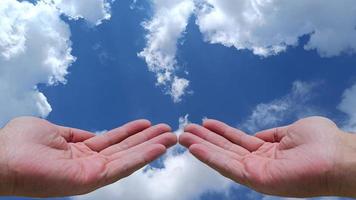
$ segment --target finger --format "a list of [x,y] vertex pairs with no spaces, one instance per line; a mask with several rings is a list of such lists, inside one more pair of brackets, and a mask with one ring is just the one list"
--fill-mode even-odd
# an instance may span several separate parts
[[245,155],[251,152],[245,149],[240,146],[236,145],[227,139],[213,132],[206,128],[199,125],[194,124],[190,124],[186,126],[185,131],[193,134],[205,140],[222,148],[226,150],[241,154],[241,155]]
[[139,144],[140,144],[153,138],[164,133],[171,131],[171,129],[168,125],[164,124],[159,124],[144,130],[141,132],[130,137],[119,143],[115,145],[113,145],[101,151],[102,155],[110,155],[117,152],[128,149]]
[[132,151],[136,150],[142,146],[145,146],[153,144],[159,144],[163,145],[167,148],[169,148],[177,143],[177,137],[175,134],[168,132],[166,132],[147,141],[137,145],[131,147],[126,149],[122,149],[120,146],[116,147],[116,145],[112,146],[113,148],[108,151],[102,151],[101,154],[108,156],[113,156],[113,157],[115,160],[117,156],[115,155],[121,155],[118,153],[123,152]]
[[208,119],[203,122],[203,126],[212,131],[224,137],[234,143],[241,146],[246,149],[252,152],[252,151],[256,151],[257,149],[263,145],[264,141],[256,137],[247,134],[239,130],[229,126],[226,124],[222,122],[216,120]]
[[61,126],[57,126],[59,129],[59,134],[68,142],[74,143],[77,142],[82,142],[88,139],[95,137],[95,134],[90,132],[74,128],[67,127]]
[[240,159],[244,154],[244,152],[236,153],[229,151],[226,150],[207,141],[195,135],[188,132],[184,132],[184,133],[180,135],[179,140],[180,144],[181,144],[189,149],[192,145],[197,144],[203,144],[207,146],[211,149],[217,152],[227,155],[231,157]]
[[177,144],[177,137],[174,133],[168,132],[151,139],[141,144],[143,147],[144,145],[159,144],[164,145],[167,149]]
[[194,144],[189,147],[189,151],[198,159],[202,162],[206,164],[214,169],[224,176],[233,180],[241,184],[246,184],[247,180],[244,180],[244,173],[245,175],[243,163],[242,165],[241,160],[241,159],[232,158],[226,154],[219,152],[208,146],[203,144]]
[[110,160],[113,160],[118,159],[123,156],[121,155],[123,154],[129,154],[135,152],[140,152],[140,149],[145,148],[145,147],[157,144],[163,145],[167,148],[169,148],[177,143],[177,138],[175,134],[171,133],[165,133],[163,134],[158,136],[150,140],[138,145],[128,149],[124,151],[113,152],[113,154],[109,155],[107,155]]
[[256,137],[261,139],[267,142],[271,142],[272,143],[276,142],[280,142],[283,137],[287,134],[287,130],[288,130],[287,126],[283,126],[285,127],[278,127],[262,131],[255,134]]
[[108,163],[107,168],[108,171],[107,176],[107,180],[108,184],[115,182],[122,178],[129,176],[129,175],[153,161],[166,152],[166,148],[164,145],[158,144],[153,144],[148,146],[143,146],[137,151],[135,151],[131,153],[121,154],[123,155],[119,158],[114,160]]
[[239,165],[240,161],[242,160],[243,156],[242,154],[234,153],[225,150],[219,147],[204,140],[197,136],[190,133],[185,132],[180,136],[179,141],[182,145],[188,147],[190,152],[196,157],[200,160],[206,164],[219,172],[225,176],[230,178],[233,176],[237,176],[243,177],[238,171],[243,167],[239,166],[234,167],[234,165]]
[[206,143],[208,141],[205,141],[197,136],[193,134],[188,132],[186,132],[182,133],[179,137],[179,143],[187,148],[189,148],[191,145],[196,144]]
[[151,123],[147,120],[135,120],[137,121],[130,122],[118,128],[112,130],[104,134],[91,138],[88,140],[84,141],[85,144],[94,151],[100,152],[102,150],[112,145],[120,142],[132,135],[133,135],[151,126]]

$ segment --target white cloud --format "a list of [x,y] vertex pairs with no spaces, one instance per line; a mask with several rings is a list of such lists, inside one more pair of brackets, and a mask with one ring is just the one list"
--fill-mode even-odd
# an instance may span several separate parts
[[186,90],[189,85],[189,81],[183,78],[180,78],[176,76],[174,76],[173,81],[171,87],[171,91],[170,89],[169,93],[172,97],[175,103],[180,101],[182,96],[185,94]]
[[[4,125],[9,119],[23,115],[31,115],[45,117],[50,113],[52,109],[44,94],[38,90],[37,85],[41,83],[51,86],[61,83],[66,83],[65,77],[68,73],[68,67],[76,60],[71,54],[70,30],[68,25],[60,18],[61,12],[54,6],[46,0],[42,1],[38,1],[34,4],[24,1],[20,2],[15,0],[1,0],[0,9],[0,106],[0,126]],[[96,7],[87,7],[88,13],[95,11]]]
[[[179,102],[184,95],[189,84],[188,80],[177,77],[175,72],[178,68],[176,58],[177,42],[186,28],[189,17],[193,13],[196,18],[196,23],[202,34],[205,41],[216,44],[220,44],[241,50],[246,49],[251,50],[254,54],[266,57],[286,51],[288,47],[294,47],[299,45],[299,41],[302,36],[308,36],[309,38],[304,47],[305,50],[316,50],[323,57],[337,56],[343,53],[356,53],[356,5],[354,0],[316,0],[312,1],[308,0],[291,1],[277,0],[173,0],[169,1],[161,0],[153,0],[154,16],[150,21],[145,22],[144,26],[148,32],[146,48],[138,55],[145,59],[150,71],[156,73],[157,79],[157,84],[163,86],[166,93],[171,95],[175,102]],[[175,88],[173,83],[184,83]]]
[[65,83],[65,77],[68,67],[75,59],[71,54],[71,43],[69,39],[70,35],[69,27],[59,17],[58,11],[54,8],[40,1],[37,5],[26,2],[19,2],[15,0],[2,0],[0,7],[0,77],[0,114],[0,125],[3,125],[8,120],[16,116],[23,115],[33,115],[46,117],[52,109],[44,95],[38,91],[36,85],[40,83],[45,83],[49,85],[53,85],[57,83]]
[[194,4],[193,0],[173,0],[169,1],[163,0],[153,0],[154,15],[151,20],[143,23],[144,28],[149,32],[146,36],[147,44],[143,51],[137,54],[145,60],[150,71],[155,73],[157,77],[157,85],[163,86],[167,94],[171,95],[174,102],[179,102],[184,94],[189,84],[189,81],[176,75],[176,71],[178,67],[176,58],[177,46],[178,41],[181,37],[185,30],[189,19],[194,9]]
[[82,18],[86,19],[89,22],[93,24],[97,25],[101,24],[103,20],[107,20],[110,19],[111,15],[110,11],[111,7],[110,1],[111,2],[115,1],[113,0],[44,0],[49,3],[53,3],[60,11],[69,17],[73,19],[77,19]]
[[342,97],[342,100],[339,106],[338,105],[339,110],[340,110],[348,115],[349,119],[348,120],[343,128],[344,129],[347,131],[349,131],[356,132],[356,85],[355,83],[352,87],[344,91],[344,93]]
[[204,165],[199,161],[192,157],[190,153],[187,152],[182,154],[169,156],[164,161],[164,168],[161,169],[157,168],[147,167],[126,178],[115,183],[84,196],[73,197],[76,199],[81,200],[100,199],[119,199],[152,200],[188,200],[195,199],[207,192],[220,192],[224,193],[228,191],[230,187],[230,181],[224,178],[211,169]]
[[249,131],[254,132],[263,129],[270,128],[274,126],[278,125],[287,119],[292,118],[300,118],[308,116],[317,114],[318,111],[307,103],[313,98],[312,94],[318,83],[310,83],[298,81],[294,81],[292,89],[290,93],[280,98],[274,100],[268,103],[262,103],[257,105],[252,112],[252,114],[239,126]]
[[189,114],[187,114],[183,117],[180,117],[179,120],[179,125],[178,130],[175,131],[175,134],[178,136],[184,132],[184,130],[185,126],[186,126],[190,123],[188,117],[189,119]]
[[[197,199],[203,194],[209,192],[215,192],[228,195],[232,182],[219,174],[196,159],[187,151],[181,154],[177,153],[177,149],[168,151],[168,155],[163,158],[163,168],[145,167],[132,175],[113,184],[86,195],[74,197],[77,200],[93,200],[100,199],[104,200],[115,199],[140,200],[190,200]],[[178,133],[182,132],[185,125],[189,123],[188,115],[179,119],[180,124]],[[180,148],[178,145],[174,148]]]
[[307,50],[315,49],[322,56],[328,57],[338,55],[343,52],[356,52],[356,3],[352,0],[342,0],[338,1],[330,0],[316,0],[312,1],[306,0],[293,1],[273,0],[200,0],[197,13],[197,23],[206,40],[212,43],[218,43],[227,46],[232,46],[238,49],[247,49],[251,50],[258,55],[265,56],[274,55],[286,50],[287,46],[294,46],[298,45],[298,39],[304,35],[310,35],[310,39],[304,48]]

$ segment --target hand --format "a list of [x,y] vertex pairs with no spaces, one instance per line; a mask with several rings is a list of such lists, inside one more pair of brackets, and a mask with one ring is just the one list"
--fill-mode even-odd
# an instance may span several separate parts
[[262,193],[273,195],[300,197],[307,197],[327,195],[355,196],[355,188],[356,162],[355,137],[344,133],[330,120],[319,117],[313,117],[298,121],[291,125],[263,131],[253,136],[248,135],[219,121],[213,120],[205,120],[202,126],[192,124],[187,126],[184,133],[179,137],[179,142],[188,148],[193,155],[222,174],[238,183],[246,185]]
[[9,195],[39,197],[64,196],[82,194],[89,192],[125,177],[152,161],[164,153],[166,149],[177,142],[176,136],[172,134],[169,126],[162,124],[151,127],[150,122],[146,120],[134,121],[101,135],[96,136],[92,133],[86,131],[55,125],[45,120],[28,117],[22,117],[12,121],[0,130],[0,195]]

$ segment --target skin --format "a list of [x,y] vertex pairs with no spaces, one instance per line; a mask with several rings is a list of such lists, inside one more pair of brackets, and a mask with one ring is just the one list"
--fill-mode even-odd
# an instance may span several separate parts
[[29,117],[23,117],[10,121],[0,132],[0,150],[1,154],[0,163],[0,195],[7,195],[38,197],[53,197],[83,194],[90,192],[98,188],[115,182],[129,175],[157,158],[164,153],[166,149],[176,144],[177,140],[176,136],[171,133],[171,129],[168,125],[162,124],[154,126],[147,120],[139,120],[128,123],[118,128],[97,136],[87,131],[55,125],[45,120]]
[[185,127],[185,132],[179,138],[180,144],[185,145],[194,156],[226,177],[236,182],[247,186],[259,192],[271,195],[294,197],[308,197],[333,195],[338,196],[356,197],[356,182],[355,178],[356,172],[356,141],[355,136],[341,131],[331,120],[321,117],[313,117],[300,120],[290,125],[263,131],[252,136],[216,120],[205,120],[202,125],[191,124]]

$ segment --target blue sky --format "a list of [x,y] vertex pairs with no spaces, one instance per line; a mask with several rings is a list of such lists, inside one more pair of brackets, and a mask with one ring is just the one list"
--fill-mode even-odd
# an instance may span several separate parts
[[290,48],[286,53],[265,58],[254,55],[249,51],[238,51],[234,48],[229,48],[204,42],[201,34],[196,26],[194,17],[191,18],[182,44],[178,50],[178,60],[181,65],[180,74],[186,69],[190,69],[188,77],[191,82],[190,89],[194,94],[187,94],[183,101],[177,104],[172,102],[171,97],[162,94],[161,88],[155,86],[155,75],[147,70],[145,62],[136,55],[145,47],[145,31],[139,23],[149,18],[150,14],[143,10],[129,8],[131,1],[121,1],[112,5],[112,19],[95,28],[91,28],[83,21],[68,21],[71,26],[73,46],[73,55],[78,59],[69,69],[70,73],[67,77],[68,83],[54,87],[41,86],[41,89],[46,95],[54,109],[47,118],[54,122],[92,130],[99,130],[111,128],[128,121],[139,118],[147,118],[156,123],[165,122],[177,128],[177,119],[186,114],[190,114],[190,120],[194,122],[200,122],[203,117],[216,118],[233,125],[238,123],[251,114],[252,109],[259,103],[267,102],[287,94],[296,80],[308,82],[322,82],[323,88],[329,89],[319,91],[313,104],[319,106],[327,112],[326,116],[337,119],[343,115],[335,108],[339,103],[344,89],[352,86],[355,81],[355,70],[356,58],[352,55],[345,55],[329,58],[322,58],[314,51],[305,51],[302,46],[308,36],[303,37],[299,46]]
[[[54,123],[94,131],[108,130],[135,119],[146,118],[155,123],[165,122],[177,130],[179,118],[189,113],[189,121],[199,123],[205,117],[218,119],[247,131],[291,123],[300,117],[318,114],[331,118],[341,126],[347,126],[349,115],[338,108],[343,99],[345,90],[356,84],[356,56],[353,52],[323,58],[316,50],[305,50],[304,47],[310,39],[310,35],[298,36],[298,45],[288,46],[287,51],[264,57],[255,53],[247,48],[241,50],[216,43],[209,42],[196,24],[197,16],[191,16],[183,36],[179,39],[176,55],[177,65],[176,74],[190,81],[187,91],[179,103],[173,102],[171,96],[166,94],[165,86],[156,86],[156,74],[148,70],[145,60],[136,55],[145,48],[147,30],[142,26],[142,22],[150,20],[154,15],[155,10],[148,0],[134,3],[130,0],[121,0],[111,4],[111,18],[96,26],[89,24],[85,19],[71,20],[64,16],[60,17],[69,25],[71,33],[72,53],[77,59],[68,69],[69,73],[66,77],[67,84],[49,85],[45,83],[38,83],[39,91],[45,95],[52,109],[46,119]],[[284,117],[273,122],[257,123],[258,127],[248,128],[248,121],[259,104],[269,105],[290,98],[288,108],[274,112]],[[203,192],[199,199],[205,200],[216,199],[239,199],[243,198],[260,199],[267,197],[240,186],[234,185],[226,191],[230,194],[224,194],[225,190]],[[307,98],[302,101],[293,98],[293,87],[297,81],[304,85],[312,85]],[[6,197],[0,199],[10,199]]]

